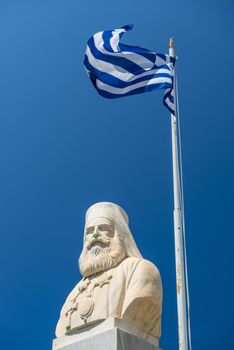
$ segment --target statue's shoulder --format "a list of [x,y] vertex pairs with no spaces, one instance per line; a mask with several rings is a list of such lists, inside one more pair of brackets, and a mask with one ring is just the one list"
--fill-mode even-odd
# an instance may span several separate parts
[[68,295],[66,301],[69,301],[75,298],[76,294],[77,294],[78,286],[80,282],[80,280],[74,287]]
[[139,274],[139,272],[142,276],[146,276],[146,278],[150,278],[149,277],[158,279],[160,276],[159,270],[157,268],[153,263],[143,258],[135,257],[128,257],[122,262],[124,270],[128,273],[133,274]]
[[64,314],[66,312],[68,307],[70,306],[70,302],[76,298],[78,291],[79,284],[84,280],[82,278],[74,287],[68,295],[61,310],[61,314]]
[[[130,315],[134,315],[140,312],[138,316],[140,320],[143,315],[140,315],[143,311],[155,308],[155,304],[160,304],[162,299],[162,285],[160,275],[158,270],[154,264],[149,261],[142,258],[129,258],[125,263],[128,269],[125,275],[126,290],[124,303],[123,310],[123,318],[129,318],[134,319],[134,316],[128,316]],[[147,303],[149,307],[145,309]]]

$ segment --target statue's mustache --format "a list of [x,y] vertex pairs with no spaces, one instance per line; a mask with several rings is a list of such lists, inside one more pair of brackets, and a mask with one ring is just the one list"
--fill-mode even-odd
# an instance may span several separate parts
[[110,241],[108,239],[104,238],[94,238],[87,244],[87,248],[88,250],[95,244],[99,244],[104,247],[109,245],[110,243]]

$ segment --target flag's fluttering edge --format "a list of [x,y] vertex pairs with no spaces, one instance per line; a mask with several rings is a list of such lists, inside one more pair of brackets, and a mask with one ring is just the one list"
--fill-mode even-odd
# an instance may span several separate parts
[[84,63],[85,68],[94,86],[100,95],[107,98],[117,98],[159,89],[165,89],[163,104],[175,115],[175,110],[173,84],[173,77],[175,58],[165,54],[156,53],[136,46],[130,46],[120,43],[120,39],[125,32],[132,29],[132,24],[118,29],[99,32],[95,34],[88,40]]

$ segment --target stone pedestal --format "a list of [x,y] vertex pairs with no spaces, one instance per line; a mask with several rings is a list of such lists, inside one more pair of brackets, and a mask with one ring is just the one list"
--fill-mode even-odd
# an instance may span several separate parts
[[86,328],[68,336],[64,336],[53,340],[53,350],[160,350],[157,345],[157,339],[148,335],[129,324],[127,322],[115,319],[110,319],[98,324]]

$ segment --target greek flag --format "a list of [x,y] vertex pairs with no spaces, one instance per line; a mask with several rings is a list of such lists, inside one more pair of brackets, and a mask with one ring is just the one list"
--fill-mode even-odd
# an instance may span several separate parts
[[175,62],[175,58],[165,54],[156,53],[136,46],[129,46],[121,43],[120,41],[124,33],[132,29],[132,24],[118,29],[99,32],[93,35],[88,41],[85,55],[84,64],[86,70],[95,88],[101,96],[112,99],[160,89],[165,89],[163,103],[169,109],[171,113],[175,114],[175,110],[173,86],[173,75]]

